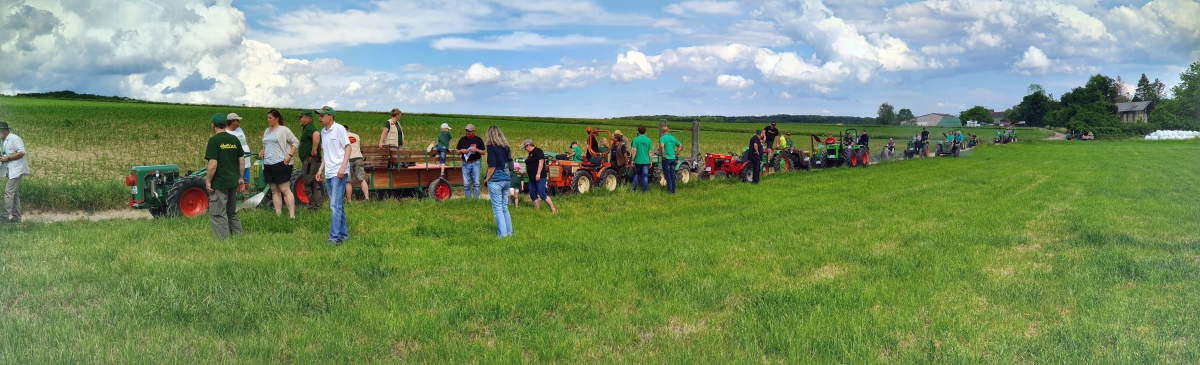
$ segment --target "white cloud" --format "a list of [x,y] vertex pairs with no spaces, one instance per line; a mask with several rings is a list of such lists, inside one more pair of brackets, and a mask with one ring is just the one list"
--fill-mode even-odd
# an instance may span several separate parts
[[676,15],[683,15],[691,13],[698,14],[721,15],[740,15],[741,11],[740,4],[732,1],[727,2],[717,1],[685,1],[679,3],[671,4],[664,8],[664,11]]
[[1031,45],[1018,61],[1013,64],[1012,71],[1020,74],[1029,75],[1037,74],[1042,75],[1050,73],[1075,73],[1096,71],[1094,69],[1070,64],[1059,59],[1051,59],[1040,49]]
[[487,67],[478,62],[473,64],[464,72],[461,78],[462,82],[461,83],[465,85],[471,85],[495,81],[501,77],[501,73],[499,69],[492,67]]
[[757,92],[753,92],[750,94],[745,94],[740,91],[734,95],[729,99],[732,100],[746,100],[755,99],[757,96]]
[[745,79],[741,76],[733,75],[719,75],[716,80],[716,84],[720,87],[730,89],[745,89],[754,85],[754,81]]
[[745,20],[732,23],[727,29],[725,33],[717,34],[698,34],[688,38],[702,43],[713,44],[726,44],[733,43],[754,46],[780,47],[790,45],[794,43],[791,37],[782,34],[776,22],[753,20]]
[[533,47],[563,46],[608,43],[607,39],[603,37],[592,37],[575,34],[559,37],[547,37],[534,33],[519,31],[511,34],[486,38],[482,41],[456,37],[440,38],[432,43],[432,47],[441,50],[452,49],[465,50],[521,50]]
[[659,60],[661,56],[655,56],[649,57],[642,53],[635,50],[631,50],[623,54],[618,54],[617,62],[613,65],[611,77],[615,80],[627,83],[641,79],[655,79],[658,73],[662,71],[663,65]]
[[780,97],[782,99],[792,99],[794,96],[785,91],[783,92],[781,92]]
[[659,18],[653,25],[653,27],[658,28],[664,28],[672,32],[679,34],[690,34],[694,31],[690,28],[685,26],[683,22],[678,19],[672,18]]

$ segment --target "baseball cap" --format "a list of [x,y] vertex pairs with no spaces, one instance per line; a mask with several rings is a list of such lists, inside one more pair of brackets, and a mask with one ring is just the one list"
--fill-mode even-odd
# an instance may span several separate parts
[[227,122],[227,118],[225,114],[219,113],[215,113],[211,120],[212,125],[213,124],[225,123]]
[[10,128],[7,122],[0,122],[0,130],[10,130]]
[[535,143],[531,140],[533,139],[525,139],[522,144],[522,148],[526,147],[527,146],[533,145]]
[[579,143],[577,141],[573,141],[572,140],[571,145],[575,145]]
[[464,129],[464,130],[469,131],[475,131],[475,126],[472,124],[467,124]]
[[613,135],[623,135],[621,131],[619,130],[615,130],[613,133]]
[[442,123],[440,127],[441,129],[445,129],[447,130],[451,129],[449,125],[446,123]]
[[327,114],[331,115],[336,116],[336,112],[333,108],[328,106],[325,106],[320,109],[315,110],[313,111],[317,114]]
[[238,120],[238,121],[242,120],[242,117],[241,117],[235,113],[229,113],[226,118],[229,121]]
[[311,110],[303,110],[302,112],[301,110],[297,116],[298,120],[299,118],[308,117],[312,117],[312,113],[313,114]]

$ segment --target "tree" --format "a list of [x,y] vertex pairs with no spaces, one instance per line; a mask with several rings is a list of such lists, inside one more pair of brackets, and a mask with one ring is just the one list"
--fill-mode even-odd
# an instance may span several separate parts
[[1017,121],[1021,119],[1020,110],[1016,107],[1007,109],[1003,112],[1003,116],[1004,120],[1011,121]]
[[1033,84],[1028,88],[1029,94],[1024,97],[1021,103],[1014,107],[1014,117],[1010,118],[1011,122],[1025,121],[1028,126],[1041,126],[1046,125],[1044,121],[1047,114],[1055,110],[1059,107],[1058,102],[1054,100],[1052,95],[1048,95],[1042,86],[1037,84]]
[[1179,117],[1191,122],[1200,122],[1200,61],[1192,63],[1189,68],[1180,74],[1180,83],[1171,89],[1173,94],[1178,104],[1178,117]]
[[990,124],[994,122],[991,111],[981,106],[975,106],[965,111],[961,112],[960,117],[961,121],[965,126],[968,121],[975,121],[984,124]]
[[1086,90],[1097,93],[1101,99],[1110,102],[1114,102],[1117,98],[1115,85],[1116,80],[1100,74],[1097,74],[1090,77],[1084,88]]
[[1157,78],[1152,84],[1144,73],[1142,75],[1137,84],[1132,101],[1150,101],[1157,102],[1161,100],[1165,97],[1165,85]]
[[897,118],[898,122],[906,122],[914,120],[916,118],[910,109],[905,108],[900,110],[897,114]]
[[876,119],[876,124],[881,125],[889,125],[896,124],[896,116],[893,106],[885,102],[879,107],[878,112],[878,116]]
[[1127,90],[1128,86],[1122,79],[1119,75],[1113,85],[1114,89],[1114,98],[1113,103],[1119,103],[1128,102],[1132,99]]

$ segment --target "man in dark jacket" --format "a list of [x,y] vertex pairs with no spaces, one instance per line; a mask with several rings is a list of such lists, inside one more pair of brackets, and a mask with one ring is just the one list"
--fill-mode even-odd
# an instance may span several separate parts
[[758,130],[752,138],[750,139],[748,149],[746,153],[746,158],[749,163],[745,167],[751,169],[752,178],[751,182],[755,184],[759,183],[761,171],[761,154],[763,149],[763,145],[762,141],[764,137],[764,130]]

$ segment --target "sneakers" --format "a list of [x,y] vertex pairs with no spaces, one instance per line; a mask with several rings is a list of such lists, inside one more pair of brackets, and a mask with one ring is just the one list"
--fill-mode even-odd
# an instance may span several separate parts
[[340,240],[330,240],[326,243],[332,246],[340,246],[342,243],[342,241]]

